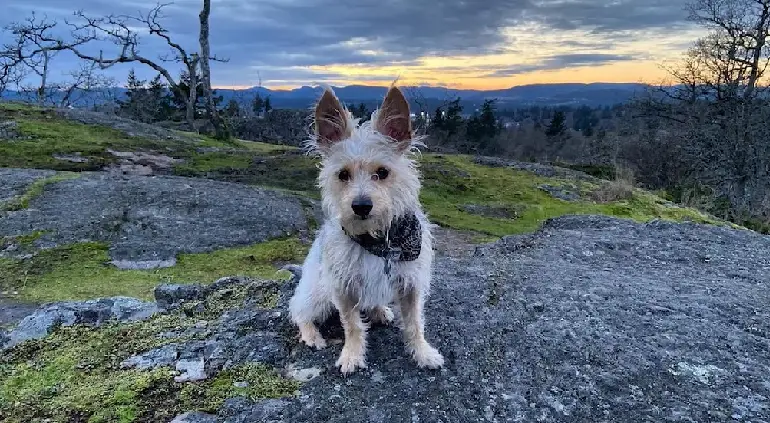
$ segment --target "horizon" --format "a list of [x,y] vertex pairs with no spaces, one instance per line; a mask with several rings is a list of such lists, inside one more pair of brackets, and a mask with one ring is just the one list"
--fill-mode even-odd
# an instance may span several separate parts
[[[462,90],[494,90],[534,84],[582,83],[628,83],[661,84],[668,76],[662,65],[679,57],[703,31],[687,21],[683,0],[619,0],[609,4],[599,0],[546,1],[534,4],[526,0],[496,0],[474,5],[459,1],[430,2],[418,8],[364,1],[352,8],[329,0],[262,1],[224,0],[213,3],[211,18],[211,53],[230,60],[226,63],[212,62],[212,86],[223,90],[260,86],[276,91],[321,84],[340,86],[385,86],[398,79],[399,85],[434,86]],[[146,13],[157,3],[146,0],[136,0],[127,5],[104,0],[74,0],[66,6],[55,0],[7,0],[7,11],[0,19],[0,26],[25,20],[34,11],[41,17],[61,22],[56,34],[65,35],[63,19],[71,19],[75,9],[88,10],[87,16]],[[179,0],[164,7],[161,21],[171,37],[191,51],[197,51],[199,0]],[[140,79],[150,80],[156,73],[140,63],[119,64],[102,73],[116,79],[118,87],[124,85],[129,70],[133,67]],[[168,50],[166,44],[138,26],[143,54],[154,59]],[[76,66],[74,55],[64,52],[54,58],[51,80]],[[102,45],[106,58],[115,52],[107,44]],[[180,67],[165,63],[176,78]]]

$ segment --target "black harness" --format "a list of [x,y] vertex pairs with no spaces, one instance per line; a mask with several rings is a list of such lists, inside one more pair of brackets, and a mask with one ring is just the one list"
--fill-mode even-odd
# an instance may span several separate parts
[[368,233],[360,235],[351,235],[346,232],[343,226],[343,231],[354,241],[360,245],[368,252],[374,255],[385,259],[384,272],[386,275],[390,275],[391,265],[392,261],[411,261],[415,260],[419,257],[421,250],[422,238],[421,225],[415,214],[407,214],[394,220],[391,225],[385,233],[378,233],[376,237]]

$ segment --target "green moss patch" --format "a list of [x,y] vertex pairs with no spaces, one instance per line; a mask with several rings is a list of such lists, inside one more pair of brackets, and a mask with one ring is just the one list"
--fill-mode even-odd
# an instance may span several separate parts
[[[99,170],[118,161],[108,150],[129,151],[143,151],[170,156],[190,163],[182,165],[181,171],[194,174],[220,168],[235,168],[248,166],[252,157],[259,155],[272,155],[296,149],[292,147],[241,140],[219,141],[209,137],[177,131],[190,141],[182,139],[154,139],[130,136],[123,132],[106,126],[84,124],[63,118],[51,110],[28,105],[12,103],[0,103],[0,120],[8,119],[16,121],[22,139],[0,143],[0,167],[34,168],[77,171],[90,170]],[[82,160],[76,162],[54,158],[75,154]]]
[[32,183],[24,194],[0,204],[0,211],[13,211],[25,209],[29,206],[29,202],[33,199],[41,195],[46,187],[51,184],[58,182],[77,178],[79,176],[77,173],[67,172],[61,172],[50,177],[39,179]]
[[[528,172],[499,167],[492,168],[474,164],[471,158],[464,156],[446,156],[424,155],[421,161],[423,180],[422,200],[432,220],[441,225],[457,229],[473,230],[487,235],[500,236],[535,231],[546,219],[571,214],[599,214],[644,221],[656,218],[677,221],[687,220],[702,223],[718,223],[717,220],[695,210],[667,205],[663,199],[641,190],[635,190],[631,199],[602,203],[587,200],[569,201],[557,199],[537,187],[544,184],[577,186],[585,193],[595,190],[597,186],[589,182],[540,177]],[[489,209],[507,208],[518,211],[515,218],[490,217],[469,212],[469,204]]]
[[[110,148],[138,150],[152,148],[156,143],[145,139],[130,137],[116,130],[110,128],[84,124],[65,120],[46,110],[34,109],[9,110],[5,104],[0,109],[0,118],[11,118],[17,122],[19,132],[30,139],[15,140],[11,142],[0,143],[0,166],[7,167],[41,168],[72,171],[97,170],[117,160],[106,150]],[[78,153],[84,162],[74,162],[56,159],[53,155],[64,155]]]
[[[169,367],[145,371],[121,368],[120,363],[130,357],[167,344],[206,337],[206,331],[189,331],[203,317],[212,318],[211,312],[222,304],[211,307],[207,300],[201,314],[187,317],[183,312],[155,316],[145,321],[126,324],[109,324],[96,328],[82,326],[60,327],[46,338],[24,342],[0,354],[0,416],[7,422],[49,421],[54,422],[148,422],[169,421],[176,415],[190,410],[215,411],[226,399],[238,396],[254,399],[283,397],[295,394],[299,383],[282,378],[273,368],[257,363],[249,363],[226,370],[206,381],[178,383],[174,381],[175,371]],[[229,304],[234,307],[241,305],[234,301]]]
[[320,193],[316,185],[318,170],[316,163],[306,156],[294,151],[278,151],[271,154],[257,153],[222,152],[210,153],[193,157],[186,163],[175,166],[174,171],[176,175],[192,177],[205,177],[224,181],[242,183],[286,190],[314,198],[319,198]]
[[212,413],[217,411],[228,398],[243,397],[253,400],[265,398],[278,398],[290,395],[299,388],[299,382],[283,378],[273,369],[258,363],[249,363],[222,372],[213,380],[200,383],[190,383],[185,385],[180,392],[180,398],[182,402],[189,405],[188,409]]
[[18,291],[20,301],[55,301],[69,299],[75,300],[118,295],[147,299],[152,297],[153,289],[160,283],[207,283],[224,276],[238,275],[274,279],[282,279],[288,276],[276,271],[276,264],[301,261],[307,251],[307,247],[295,238],[270,241],[250,246],[218,250],[210,253],[180,254],[174,267],[149,270],[121,270],[109,264],[108,246],[101,243],[82,243],[40,251],[37,255],[24,260],[0,259],[0,290]]

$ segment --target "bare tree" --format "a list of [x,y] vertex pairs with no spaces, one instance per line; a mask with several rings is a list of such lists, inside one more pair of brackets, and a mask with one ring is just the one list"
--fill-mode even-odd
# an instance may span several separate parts
[[74,105],[83,104],[84,101],[90,101],[89,106],[95,106],[100,102],[95,96],[99,93],[103,103],[113,100],[109,93],[111,88],[115,86],[117,82],[114,78],[108,77],[103,75],[98,72],[99,68],[95,63],[85,62],[78,69],[68,72],[69,79],[55,85],[61,97],[58,101],[58,107],[69,107]]
[[710,35],[697,43],[695,50],[706,57],[705,65],[713,65],[706,68],[711,78],[730,91],[737,87],[743,88],[734,93],[728,91],[728,94],[740,95],[745,99],[753,98],[756,89],[770,62],[770,48],[767,41],[770,36],[770,0],[695,0],[687,5],[690,19],[710,30]]
[[204,0],[202,9],[199,15],[200,27],[199,39],[201,51],[201,59],[200,63],[203,88],[209,118],[214,128],[216,138],[221,139],[228,139],[230,136],[226,123],[221,117],[218,112],[214,100],[213,91],[211,85],[211,79],[210,62],[212,59],[210,53],[209,30],[209,19],[211,11],[211,4],[210,0]]
[[[2,88],[6,88],[9,80],[13,80],[22,92],[29,93],[40,106],[53,102],[52,98],[56,96],[60,88],[59,83],[50,83],[51,71],[51,63],[55,56],[64,50],[61,42],[53,38],[51,31],[57,27],[58,23],[50,20],[45,16],[41,19],[33,12],[31,17],[27,18],[22,22],[15,22],[4,28],[15,41],[6,44],[0,54],[4,58],[0,70],[0,79],[6,80]],[[21,80],[28,76],[34,74],[38,81],[35,85],[21,86]]]
[[[767,42],[770,34],[770,0],[696,0],[688,5],[691,19],[709,29],[708,34],[695,42],[678,66],[668,69],[676,86],[663,87],[637,102],[635,108],[648,136],[639,137],[641,142],[626,146],[622,154],[638,164],[643,179],[656,180],[682,193],[682,197],[707,199],[711,211],[741,222],[758,221],[770,228],[770,192],[766,189],[770,184],[770,130],[766,122],[770,115],[770,103],[763,93],[767,87],[766,69],[770,61],[770,47]],[[651,161],[669,164],[657,172],[647,172],[643,163]]]
[[[25,70],[20,66],[21,60],[22,42],[21,38],[9,36],[9,40],[13,38],[13,42],[4,43],[0,48],[0,96],[1,98],[10,86],[18,86],[26,75]],[[4,28],[3,32],[10,32],[8,28]]]
[[[100,68],[105,69],[117,64],[137,62],[148,66],[163,76],[171,90],[182,99],[186,96],[186,120],[191,130],[196,131],[195,119],[195,106],[197,98],[198,68],[201,64],[201,58],[199,53],[188,51],[172,39],[167,29],[161,25],[163,8],[170,4],[158,4],[146,14],[141,14],[137,16],[117,15],[95,18],[87,16],[80,10],[74,14],[83,22],[77,23],[69,23],[76,44],[69,46],[62,42],[62,46],[72,51],[80,58],[97,64]],[[139,31],[137,25],[147,29],[149,34],[164,40],[170,50],[169,54],[153,59],[141,53]],[[101,52],[97,55],[87,54],[80,46],[86,43],[99,40],[110,41],[118,47],[119,52],[111,57],[107,57]],[[163,64],[169,62],[182,63],[189,80],[186,88],[181,80],[173,77],[170,72]],[[207,61],[224,61],[212,56],[207,53]]]

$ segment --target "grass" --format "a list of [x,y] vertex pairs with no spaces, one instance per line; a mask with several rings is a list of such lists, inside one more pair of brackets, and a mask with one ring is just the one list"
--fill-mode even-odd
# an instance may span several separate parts
[[[220,316],[223,310],[242,306],[243,296],[228,296],[224,294],[206,301],[201,314],[188,316],[183,312],[156,315],[145,321],[124,324],[110,323],[96,329],[84,326],[60,327],[43,339],[26,341],[0,354],[0,416],[4,422],[50,421],[55,422],[146,422],[169,421],[176,415],[189,410],[216,411],[226,399],[241,396],[253,399],[273,398],[294,395],[299,383],[282,378],[273,368],[257,363],[247,363],[228,369],[205,381],[179,383],[174,381],[174,368],[160,368],[148,370],[122,369],[119,363],[132,356],[167,344],[206,337],[205,333],[188,331],[202,318],[213,319]],[[226,304],[219,300],[226,297],[230,298]],[[262,306],[273,306],[268,299]],[[263,298],[272,298],[272,294],[266,293]]]
[[[207,136],[176,131],[192,141],[168,139],[159,140],[130,136],[122,132],[105,126],[89,125],[64,119],[50,110],[16,103],[0,103],[0,120],[10,119],[16,122],[23,139],[0,143],[0,167],[38,168],[73,171],[98,170],[118,161],[108,150],[153,152],[193,162],[188,165],[200,172],[221,167],[232,167],[247,166],[251,157],[258,155],[275,155],[292,149],[291,147],[241,140],[219,141]],[[80,163],[57,159],[53,155],[64,155],[78,153],[84,162]],[[201,152],[201,148],[217,149],[230,152],[205,151]]]
[[79,176],[77,173],[69,172],[61,172],[48,178],[39,179],[32,183],[24,194],[0,204],[0,211],[14,211],[28,208],[30,201],[42,194],[46,186],[54,183],[77,178]]
[[[667,206],[662,198],[641,190],[634,190],[630,198],[602,203],[590,200],[568,201],[557,199],[538,188],[541,184],[562,185],[577,185],[586,195],[601,188],[597,184],[580,181],[540,177],[528,172],[499,167],[493,168],[474,164],[468,156],[424,155],[421,164],[424,177],[422,200],[433,221],[450,228],[473,230],[487,235],[500,236],[535,231],[546,219],[571,214],[597,214],[628,218],[641,222],[656,219],[677,221],[688,220],[701,223],[718,223],[717,220],[695,210]],[[521,211],[517,218],[510,219],[481,216],[469,213],[462,208],[468,204],[504,208],[513,208]]]
[[180,254],[174,267],[148,270],[121,270],[109,264],[108,246],[101,243],[88,242],[44,250],[28,259],[10,259],[0,258],[0,291],[18,292],[16,299],[23,301],[38,302],[65,300],[76,300],[119,295],[147,299],[151,298],[154,287],[160,283],[209,283],[223,276],[238,275],[272,279],[285,279],[286,274],[277,271],[274,263],[301,261],[308,248],[293,237],[269,241],[251,246],[223,249],[208,253]]

